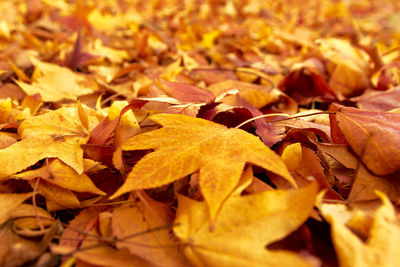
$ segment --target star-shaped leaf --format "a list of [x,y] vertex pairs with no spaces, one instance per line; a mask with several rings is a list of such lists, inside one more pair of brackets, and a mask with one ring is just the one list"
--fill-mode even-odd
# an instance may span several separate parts
[[200,185],[201,191],[210,208],[211,218],[215,217],[221,205],[231,193],[239,181],[242,172],[246,163],[251,163],[278,174],[294,184],[293,180],[279,156],[262,143],[257,137],[239,129],[229,129],[222,125],[205,120],[182,115],[168,114],[159,114],[151,117],[152,120],[164,126],[163,128],[132,137],[123,146],[123,150],[132,150],[155,149],[155,152],[148,154],[135,165],[124,185],[111,197],[114,198],[124,193],[139,189],[155,188],[172,182],[185,176],[200,170]]
[[222,207],[220,213],[215,222],[214,230],[210,231],[208,224],[208,216],[207,205],[203,202],[198,202],[181,195],[177,196],[179,203],[175,223],[174,232],[185,244],[183,252],[193,265],[198,266],[309,266],[305,260],[292,252],[284,251],[272,251],[264,249],[266,245],[281,239],[296,229],[307,219],[313,208],[317,192],[317,183],[314,182],[298,190],[273,190],[245,196],[233,196],[226,201]]
[[0,171],[0,178],[6,177],[23,170],[31,166],[43,158],[56,157],[74,169],[80,175],[83,171],[83,151],[80,145],[86,143],[88,138],[84,132],[78,116],[77,109],[72,107],[68,108],[63,107],[57,110],[48,112],[42,115],[33,117],[22,122],[18,129],[18,134],[22,140],[4,149],[0,149],[0,163],[2,167]]

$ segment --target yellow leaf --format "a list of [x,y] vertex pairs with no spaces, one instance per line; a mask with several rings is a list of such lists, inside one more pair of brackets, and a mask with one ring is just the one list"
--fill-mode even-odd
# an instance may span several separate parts
[[78,101],[77,106],[78,113],[80,120],[82,124],[85,128],[87,131],[89,128],[89,121],[88,117],[81,104],[80,101]]
[[37,229],[41,226],[38,225],[38,220],[36,217],[36,215],[40,216],[41,224],[45,227],[51,226],[54,222],[54,220],[50,214],[47,211],[40,207],[35,207],[32,205],[26,204],[22,204],[17,207],[14,211],[9,218],[14,220],[13,221],[14,226],[21,229],[25,228],[30,229]]
[[209,215],[206,203],[195,201],[181,195],[178,196],[178,207],[174,230],[175,234],[185,243],[184,253],[193,265],[198,266],[309,266],[307,262],[299,256],[291,252],[285,251],[269,251],[265,249],[266,245],[281,239],[299,227],[308,217],[313,209],[317,191],[317,183],[313,183],[300,189],[287,191],[275,190],[244,196],[234,196],[228,199],[222,207],[219,215],[216,220],[214,228],[211,232],[208,226]]
[[367,88],[370,84],[368,76],[370,71],[368,56],[365,52],[351,45],[348,41],[332,38],[317,40],[320,45],[320,51],[324,57],[331,61],[328,67],[328,70],[331,74],[329,84],[339,96],[344,95],[346,96]]
[[395,211],[390,201],[383,193],[376,191],[377,195],[382,199],[383,205],[375,212],[373,221],[369,231],[369,238],[364,242],[346,226],[337,213],[323,210],[323,215],[331,225],[331,233],[336,252],[339,260],[340,266],[347,267],[382,266],[386,267],[393,266],[398,266],[400,259],[400,254],[397,252],[400,245],[400,224]]
[[[37,190],[46,198],[46,205],[49,212],[66,209],[77,209],[81,208],[80,202],[76,196],[71,191],[57,186],[47,182],[41,179],[37,186]],[[34,188],[35,180],[29,182]]]
[[200,170],[200,188],[203,195],[210,208],[211,218],[215,218],[221,205],[232,192],[239,182],[244,167],[247,162],[260,166],[283,177],[294,185],[293,180],[279,156],[262,143],[257,137],[239,129],[229,129],[222,125],[209,121],[182,115],[168,114],[159,114],[151,117],[152,120],[164,126],[164,128],[132,137],[122,146],[124,150],[156,149],[156,151],[147,155],[136,164],[123,185],[112,197],[112,199],[124,193],[139,189],[155,188],[172,182]]
[[214,46],[215,39],[219,36],[221,32],[219,30],[216,30],[206,33],[202,36],[202,40],[200,44],[202,46],[205,48],[210,48]]
[[92,236],[88,236],[82,243],[81,246],[81,250],[74,253],[74,257],[85,263],[89,263],[91,267],[92,266],[102,266],[109,267],[107,266],[130,267],[135,266],[146,267],[150,267],[155,266],[150,264],[146,261],[136,256],[131,254],[127,249],[115,249],[115,248],[100,242],[93,238],[93,236],[97,236],[100,234],[94,229],[88,233]]
[[17,194],[13,194],[9,193],[10,194],[0,194],[0,202],[2,206],[0,210],[0,225],[6,222],[9,218],[13,212],[20,204],[33,195],[32,193]]
[[161,73],[160,78],[164,79],[168,81],[175,81],[175,77],[184,70],[183,69],[181,66],[182,60],[180,56],[178,59],[170,64],[164,69],[162,75]]
[[10,61],[8,61],[8,63],[11,68],[17,76],[20,81],[25,82],[30,82],[31,80],[24,72],[23,70],[19,68],[19,67]]
[[282,159],[289,171],[294,171],[299,165],[302,159],[302,148],[300,143],[295,143],[287,146],[284,150],[281,156]]
[[5,123],[7,122],[9,117],[11,113],[11,111],[12,103],[10,98],[7,98],[7,99],[1,102],[0,105],[0,123]]
[[[100,243],[92,244],[95,242],[91,242],[91,246],[95,246],[97,244],[98,247],[80,251],[74,254],[75,257],[85,263],[89,263],[91,267],[92,266],[102,266],[106,267],[110,266],[127,267],[137,266],[144,267],[150,267],[154,266],[143,260],[131,254],[125,249],[118,250],[110,246],[100,246],[104,244]],[[88,243],[84,246],[89,246],[90,243]]]
[[[115,131],[114,145],[115,149],[112,160],[114,167],[122,172],[125,172],[124,162],[123,162],[121,145],[129,138],[139,133],[140,129],[139,124],[132,110],[129,110],[122,115],[119,123]],[[108,113],[108,119],[112,120],[118,117],[123,109],[125,107],[129,104],[128,101],[114,101],[110,107]]]
[[30,180],[39,177],[44,180],[52,184],[56,185],[65,189],[72,190],[78,192],[84,192],[102,195],[105,195],[105,193],[96,187],[90,178],[85,174],[79,174],[70,167],[57,159],[49,160],[50,164],[44,164],[41,168],[33,170],[26,171],[18,174],[13,175],[13,177],[17,178]]
[[43,100],[48,102],[53,101],[55,102],[64,99],[76,100],[77,96],[79,96],[92,93],[97,90],[97,84],[90,80],[82,74],[75,73],[69,69],[55,64],[47,63],[31,58],[32,61],[35,67],[35,74],[33,78],[33,83],[31,84],[19,81],[15,81],[22,90],[29,95],[40,94]]
[[39,109],[42,105],[43,104],[40,95],[29,95],[25,96],[21,105],[21,109],[23,110],[27,108],[29,109],[31,115],[33,116],[37,113]]
[[33,117],[21,123],[18,130],[21,141],[13,144],[4,149],[0,149],[0,163],[2,167],[0,171],[0,179],[21,171],[42,159],[48,157],[56,157],[74,169],[79,174],[83,172],[83,151],[80,145],[86,143],[88,137],[83,133],[78,114],[76,108],[61,108],[57,110],[48,112],[42,115]]

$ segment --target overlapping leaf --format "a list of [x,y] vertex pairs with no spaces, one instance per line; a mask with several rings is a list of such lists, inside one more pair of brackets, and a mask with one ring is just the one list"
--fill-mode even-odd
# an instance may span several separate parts
[[179,196],[179,203],[175,223],[180,225],[174,227],[174,232],[185,244],[184,253],[195,266],[310,266],[307,262],[299,256],[287,251],[267,251],[265,246],[284,237],[297,228],[306,220],[313,208],[317,190],[316,182],[298,190],[280,191],[271,191],[245,196],[235,196],[228,199],[224,204],[211,232],[208,224],[209,216],[207,205],[203,202],[198,202],[183,196]]
[[372,224],[369,230],[369,235],[365,243],[345,225],[346,220],[340,219],[340,214],[333,212],[329,212],[329,210],[322,208],[323,214],[330,223],[332,228],[332,237],[338,256],[340,265],[345,267],[356,266],[396,266],[400,260],[400,256],[397,249],[400,244],[400,226],[398,218],[393,206],[384,194],[377,192],[383,203],[381,207],[375,212]]
[[85,143],[89,139],[83,130],[84,129],[80,122],[76,108],[71,107],[67,108],[64,107],[57,110],[48,112],[42,115],[33,117],[25,121],[19,126],[18,131],[21,141],[0,150],[0,163],[3,167],[0,171],[0,177],[3,178],[23,170],[31,166],[40,160],[47,157],[56,157],[74,169],[80,175],[83,171],[83,151],[80,145]]
[[156,151],[147,155],[134,166],[125,183],[113,196],[114,198],[124,193],[139,189],[144,189],[158,187],[169,183],[200,170],[200,185],[201,191],[210,208],[211,218],[214,219],[221,205],[236,186],[246,163],[247,162],[260,166],[281,176],[293,183],[292,178],[278,155],[277,155],[267,147],[256,137],[238,129],[228,129],[224,126],[206,120],[180,115],[159,114],[151,117],[152,120],[164,126],[163,128],[130,138],[123,146],[124,150],[156,149]]
[[349,144],[371,171],[378,175],[386,175],[391,173],[400,169],[400,118],[400,114],[385,112],[364,111],[348,107],[340,107],[336,113],[336,118],[340,129]]

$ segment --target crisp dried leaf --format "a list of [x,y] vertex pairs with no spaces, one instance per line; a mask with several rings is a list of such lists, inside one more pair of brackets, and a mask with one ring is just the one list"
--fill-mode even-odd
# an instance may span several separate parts
[[235,196],[228,199],[224,204],[216,220],[214,228],[211,232],[208,223],[209,215],[206,203],[195,201],[181,195],[178,196],[178,208],[175,223],[180,225],[174,227],[175,234],[185,243],[184,253],[191,263],[197,266],[309,266],[307,262],[298,255],[287,251],[270,251],[265,249],[266,245],[281,239],[300,226],[309,216],[313,208],[317,190],[316,182],[297,190],[282,191],[278,190],[270,191],[244,196]]
[[398,108],[400,105],[400,87],[396,87],[389,90],[383,91],[375,91],[371,90],[366,92],[362,95],[352,99],[357,102],[357,106],[363,110],[378,111],[389,111]]
[[295,144],[291,144],[286,147],[285,148],[281,156],[282,159],[289,171],[294,171],[299,165],[302,159],[302,148],[300,143],[293,143]]
[[350,44],[350,42],[346,40],[342,40],[334,38],[318,39],[318,43],[320,46],[320,50],[324,57],[330,60],[335,66],[330,70],[331,74],[329,82],[329,86],[335,91],[338,96],[353,94],[358,91],[365,90],[370,84],[368,77],[370,70],[367,54],[362,50]]
[[124,193],[139,189],[155,188],[172,182],[185,176],[200,170],[200,185],[201,191],[210,208],[211,218],[214,219],[221,205],[237,185],[246,162],[260,166],[281,176],[293,183],[292,179],[280,157],[263,144],[258,138],[239,129],[228,129],[222,125],[205,120],[181,115],[173,115],[161,114],[152,116],[152,120],[164,126],[163,128],[130,138],[123,146],[123,150],[157,149],[156,151],[147,155],[136,164],[124,184],[111,198],[114,198]]
[[5,224],[0,227],[0,266],[22,266],[26,265],[31,261],[38,257],[43,252],[43,248],[41,243],[26,239],[22,238],[16,234],[12,228],[12,224],[11,223]]
[[[109,246],[105,246],[79,251],[74,253],[74,257],[86,263],[88,263],[92,266],[102,266],[107,267],[111,266],[126,267],[138,266],[143,267],[150,267],[154,266],[143,260],[131,254],[125,249],[116,249]],[[93,244],[87,244],[84,246],[95,245]]]

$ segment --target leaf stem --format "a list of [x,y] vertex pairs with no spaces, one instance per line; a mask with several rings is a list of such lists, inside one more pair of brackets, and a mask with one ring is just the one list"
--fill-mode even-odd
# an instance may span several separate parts
[[247,120],[241,123],[235,127],[233,128],[239,128],[248,123],[262,118],[280,116],[285,117],[287,118],[282,119],[278,119],[274,121],[270,121],[273,123],[287,120],[294,119],[298,118],[311,116],[315,115],[328,114],[333,114],[336,112],[325,111],[321,111],[323,112],[318,112],[310,114],[307,114],[295,116],[291,116],[287,114],[281,113],[276,113],[266,114],[254,117]]

